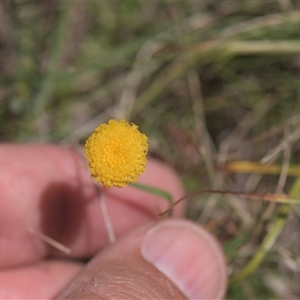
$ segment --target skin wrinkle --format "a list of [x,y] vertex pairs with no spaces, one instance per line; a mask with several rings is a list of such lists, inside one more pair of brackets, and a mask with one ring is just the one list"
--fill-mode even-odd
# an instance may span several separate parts
[[[115,272],[110,272],[110,279],[113,284],[106,284],[106,288],[110,286],[114,292],[116,287],[120,295],[130,299],[134,294],[138,300],[142,295],[146,294],[153,294],[153,296],[154,300],[156,296],[157,298],[156,292],[154,295],[153,292],[153,285],[144,279],[147,278],[147,273],[145,277],[144,270],[140,268],[136,268],[134,274],[125,266],[120,265],[112,267]],[[141,283],[137,286],[136,282]],[[122,276],[118,275],[122,273]],[[116,293],[112,292],[112,295]]]
[[[135,294],[138,299],[141,297],[139,295],[149,294],[153,291],[153,285],[149,284],[149,282],[144,280],[144,274],[143,275],[139,274],[131,274],[128,270],[124,270],[125,272],[123,273],[127,274],[126,280],[123,279],[125,278],[120,278],[120,280],[115,282],[121,286],[122,285],[129,287],[131,291],[130,291],[129,295]],[[141,282],[143,282],[143,290],[142,294],[139,287],[136,287],[136,281]],[[157,294],[154,298],[154,299],[158,297],[158,295]],[[141,273],[146,273],[142,270],[138,270],[143,272]],[[133,294],[132,292],[133,290]]]
[[[98,295],[97,300],[99,296],[105,299],[139,299],[143,298],[156,299],[163,299],[170,298],[170,294],[175,299],[185,299],[185,297],[179,292],[175,286],[169,283],[167,278],[153,266],[147,262],[142,257],[138,257],[143,261],[135,262],[129,259],[124,259],[105,262],[105,266],[95,269],[88,267],[86,271],[91,275],[88,279],[88,282],[84,284],[82,280],[76,281],[75,286],[72,287],[73,293],[68,294],[67,298],[72,298],[72,294],[77,294],[76,290],[76,286],[84,285],[84,288],[79,290],[90,295],[92,293]],[[97,277],[97,287],[93,286]],[[149,281],[149,276],[153,278]],[[146,263],[148,267],[144,267]],[[84,299],[85,294],[82,296]]]
[[[119,281],[115,280],[116,285],[120,296],[128,299],[132,298],[132,295],[135,295],[135,299],[139,299],[145,295],[146,294],[151,295],[151,298],[155,299],[159,299],[159,294],[155,292],[153,284],[149,284],[149,282],[145,281],[145,277],[144,274],[138,274],[137,272],[134,274],[130,274],[126,269],[124,273],[125,277],[119,279]],[[139,285],[137,285],[137,282],[139,282]],[[126,287],[126,289],[123,288]]]

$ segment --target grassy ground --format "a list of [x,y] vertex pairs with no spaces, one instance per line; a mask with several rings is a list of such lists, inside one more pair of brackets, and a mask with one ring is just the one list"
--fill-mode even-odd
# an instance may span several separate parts
[[260,193],[289,194],[293,199],[299,195],[300,177],[300,84],[300,3],[292,0],[262,1],[137,1],[54,2],[0,1],[0,140],[7,142],[45,142],[69,144],[82,143],[98,124],[112,118],[125,118],[134,122],[150,137],[150,153],[168,162],[181,173],[189,192],[205,189],[239,191],[250,193],[249,198],[241,195],[208,193],[189,197],[187,215],[217,234],[227,254],[231,281],[227,299],[284,299],[299,298],[300,260],[299,245],[300,211],[298,205],[282,204],[279,196],[273,195],[273,202],[253,198]]

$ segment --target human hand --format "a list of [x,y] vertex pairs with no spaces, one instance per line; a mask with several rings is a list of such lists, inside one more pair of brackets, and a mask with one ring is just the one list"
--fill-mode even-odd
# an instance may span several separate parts
[[[71,149],[50,146],[4,145],[0,147],[0,206],[0,298],[11,299],[53,299],[73,280],[58,299],[137,299],[141,298],[156,299],[183,299],[187,298],[200,299],[214,299],[224,297],[226,286],[226,269],[223,255],[217,242],[209,233],[192,222],[176,219],[159,221],[154,219],[157,213],[167,208],[165,200],[130,187],[121,189],[102,189],[117,238],[115,243],[109,245],[95,190],[88,172],[76,153]],[[178,178],[170,168],[154,160],[150,160],[145,173],[141,177],[142,182],[170,191],[176,200],[183,195],[183,189]],[[31,229],[48,236],[70,248],[72,252],[70,256],[63,255],[33,234]],[[86,266],[77,259],[91,257],[97,254]],[[175,216],[180,217],[183,210],[181,204],[175,208]]]

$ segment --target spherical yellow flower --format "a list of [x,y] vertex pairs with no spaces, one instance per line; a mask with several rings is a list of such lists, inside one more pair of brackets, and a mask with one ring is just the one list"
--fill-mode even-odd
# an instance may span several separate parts
[[139,176],[145,171],[146,160],[146,156],[148,149],[148,138],[138,130],[138,126],[132,123],[130,124],[123,120],[118,121],[111,119],[106,124],[101,124],[97,127],[92,135],[88,138],[84,147],[85,155],[87,158],[92,177],[101,184],[106,187],[124,187],[129,183],[137,181]]

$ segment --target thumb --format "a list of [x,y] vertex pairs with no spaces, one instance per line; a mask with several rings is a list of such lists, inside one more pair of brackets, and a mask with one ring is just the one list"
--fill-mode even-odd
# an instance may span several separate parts
[[227,279],[225,262],[223,254],[217,241],[204,229],[189,221],[183,220],[165,220],[138,228],[121,238],[116,242],[108,246],[91,260],[83,270],[58,299],[187,299],[219,299],[225,296]]

